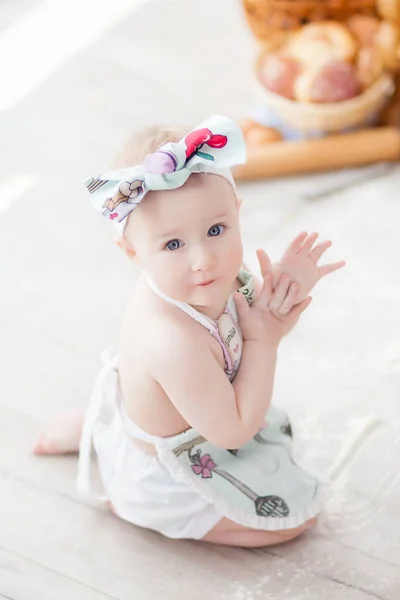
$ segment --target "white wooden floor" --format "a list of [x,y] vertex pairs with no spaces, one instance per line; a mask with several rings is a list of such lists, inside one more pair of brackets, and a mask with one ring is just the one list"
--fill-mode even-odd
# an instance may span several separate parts
[[[156,120],[198,121],[214,112],[239,117],[254,103],[251,76],[253,42],[243,24],[238,1],[151,0],[117,20],[127,2],[113,0],[109,26],[65,57],[33,86],[21,72],[18,94],[8,87],[9,107],[0,104],[0,348],[2,392],[0,396],[0,598],[19,600],[163,599],[208,600],[400,600],[400,513],[399,454],[400,345],[399,204],[400,169],[385,166],[340,176],[302,178],[243,186],[243,226],[247,262],[254,266],[254,249],[262,244],[275,259],[292,236],[302,229],[316,229],[336,242],[330,257],[348,259],[348,268],[320,285],[309,312],[281,350],[275,401],[287,407],[296,425],[299,454],[311,465],[326,472],[343,447],[373,414],[383,423],[332,491],[326,514],[318,529],[284,547],[256,551],[215,547],[184,541],[174,542],[124,523],[82,502],[75,492],[76,459],[40,459],[32,457],[29,450],[45,422],[65,409],[85,406],[97,368],[100,351],[115,340],[119,314],[135,276],[114,245],[108,224],[93,215],[80,179],[105,168],[130,128]],[[23,1],[2,3],[5,18],[0,37],[23,18]],[[93,3],[93,20],[86,17],[91,0],[79,2],[88,32],[100,20],[103,3]],[[26,1],[26,12],[51,3]],[[21,48],[29,54],[29,42]]]

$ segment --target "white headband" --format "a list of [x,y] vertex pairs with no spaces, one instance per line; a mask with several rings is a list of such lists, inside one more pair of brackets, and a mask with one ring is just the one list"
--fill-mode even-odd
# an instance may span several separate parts
[[177,189],[183,185],[192,173],[207,173],[216,174],[223,177],[235,188],[235,184],[230,169],[233,165],[243,164],[246,159],[245,143],[240,128],[230,119],[220,116],[212,116],[178,142],[165,144],[156,152],[145,157],[143,164],[106,173],[93,178],[88,178],[84,182],[91,196],[93,207],[104,216],[112,220],[121,237],[127,222],[127,217],[140,203],[148,191]]

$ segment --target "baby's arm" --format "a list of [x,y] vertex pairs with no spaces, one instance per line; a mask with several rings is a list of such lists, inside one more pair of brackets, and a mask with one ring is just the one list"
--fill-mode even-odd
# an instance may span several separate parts
[[267,411],[272,395],[277,354],[277,344],[259,344],[245,341],[240,371],[233,386],[207,343],[201,339],[194,341],[192,330],[175,332],[169,339],[173,342],[168,344],[168,348],[159,345],[159,350],[152,359],[152,374],[164,390],[171,401],[187,422],[210,442],[222,448],[236,448],[241,446],[255,435]]
[[285,316],[275,317],[268,308],[269,301],[273,302],[277,295],[284,298],[289,284],[288,278],[283,277],[275,292],[272,291],[270,278],[266,277],[261,291],[250,308],[240,292],[236,300],[244,341],[244,347],[239,371],[232,386],[207,342],[202,337],[194,341],[192,328],[172,330],[164,333],[161,339],[168,340],[168,347],[158,344],[156,353],[152,355],[151,373],[175,406],[188,423],[212,443],[224,448],[234,448],[242,446],[255,435],[264,419],[272,398],[278,346],[281,339],[298,319],[301,313],[309,304],[308,300],[295,307]]

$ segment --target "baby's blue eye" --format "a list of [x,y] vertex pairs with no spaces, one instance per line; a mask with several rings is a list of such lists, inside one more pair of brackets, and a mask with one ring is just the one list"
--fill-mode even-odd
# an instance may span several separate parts
[[175,239],[176,240],[172,240],[166,244],[166,248],[167,248],[172,251],[175,250],[176,250],[181,247],[182,244],[181,243],[179,240]]
[[213,237],[221,235],[221,234],[225,228],[223,225],[214,225],[209,229],[208,234],[211,237]]

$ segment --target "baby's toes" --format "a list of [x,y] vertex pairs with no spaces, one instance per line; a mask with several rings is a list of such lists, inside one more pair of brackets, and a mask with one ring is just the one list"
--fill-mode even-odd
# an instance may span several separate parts
[[63,454],[64,452],[58,445],[55,441],[50,438],[46,433],[42,433],[39,437],[34,446],[32,450],[34,455],[54,455]]
[[79,451],[79,446],[82,430],[84,412],[79,412],[62,415],[48,426],[46,430],[42,432],[33,448],[34,455],[56,455],[76,453]]

